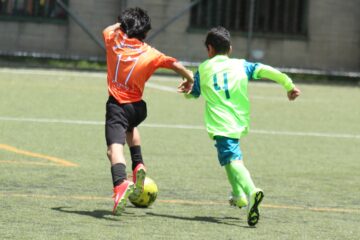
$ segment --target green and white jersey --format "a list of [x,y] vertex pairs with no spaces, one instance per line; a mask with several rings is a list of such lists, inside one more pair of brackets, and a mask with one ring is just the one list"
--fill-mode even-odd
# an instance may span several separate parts
[[265,77],[276,81],[284,86],[288,91],[295,88],[290,79],[284,74],[268,66],[261,64],[248,62],[243,59],[238,59],[230,58],[225,55],[219,55],[207,60],[200,64],[199,68],[194,77],[194,85],[190,95],[196,98],[202,95],[205,100],[205,120],[206,128],[210,137],[221,136],[238,139],[248,133],[250,120],[250,106],[248,94],[248,81],[251,79],[257,79]]

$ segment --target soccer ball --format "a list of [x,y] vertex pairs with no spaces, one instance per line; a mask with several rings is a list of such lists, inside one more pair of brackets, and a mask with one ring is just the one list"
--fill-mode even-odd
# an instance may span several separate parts
[[146,176],[144,183],[144,190],[142,194],[138,197],[137,198],[133,195],[135,194],[130,195],[129,198],[130,202],[135,206],[141,208],[146,208],[153,204],[155,201],[157,197],[158,192],[158,188],[156,184],[151,178],[147,177]]

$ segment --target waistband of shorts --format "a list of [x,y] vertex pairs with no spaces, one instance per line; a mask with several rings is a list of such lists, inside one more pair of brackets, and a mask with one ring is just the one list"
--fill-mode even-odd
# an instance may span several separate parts
[[111,95],[109,95],[108,101],[109,103],[113,103],[118,105],[133,104],[137,104],[142,102],[146,102],[143,100],[142,100],[134,102],[123,103],[119,103],[116,98]]

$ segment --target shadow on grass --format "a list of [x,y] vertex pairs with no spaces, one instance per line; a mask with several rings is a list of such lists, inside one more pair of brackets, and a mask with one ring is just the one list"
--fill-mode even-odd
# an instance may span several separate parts
[[[241,224],[241,219],[232,217],[218,217],[200,216],[188,217],[172,215],[164,214],[159,214],[150,212],[146,212],[146,216],[166,218],[181,220],[188,221],[194,221],[211,223],[228,225],[230,226],[234,226],[246,228],[254,228],[247,225]],[[53,207],[52,210],[58,211],[64,213],[76,214],[80,215],[93,217],[99,219],[103,219],[113,221],[119,221],[122,219],[115,216],[113,216],[112,212],[107,210],[100,210],[86,211],[72,210],[66,209],[70,207]],[[122,215],[133,215],[134,213],[123,212]],[[144,217],[144,215],[141,216]]]
[[[65,209],[69,207],[55,207],[50,209],[64,213],[68,213],[81,215],[93,217],[98,219],[102,219],[114,221],[118,221],[121,219],[117,218],[113,218],[115,217],[112,213],[111,211],[103,210],[84,211],[72,210]],[[123,212],[122,214],[128,214],[124,212]]]
[[241,225],[240,219],[239,218],[229,217],[220,217],[222,218],[216,217],[203,216],[187,217],[173,215],[163,214],[150,213],[146,213],[146,214],[151,216],[158,217],[168,218],[181,220],[190,221],[206,222],[210,223],[221,224],[227,225],[240,227],[247,228],[253,228],[246,225]]

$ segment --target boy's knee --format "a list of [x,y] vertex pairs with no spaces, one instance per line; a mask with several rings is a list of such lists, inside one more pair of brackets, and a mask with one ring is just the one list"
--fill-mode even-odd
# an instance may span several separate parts
[[115,148],[114,150],[114,147],[111,147],[109,146],[107,150],[107,156],[110,161],[115,158],[116,158],[116,157],[118,154]]
[[107,156],[110,161],[113,153],[113,152],[109,147],[107,150]]

